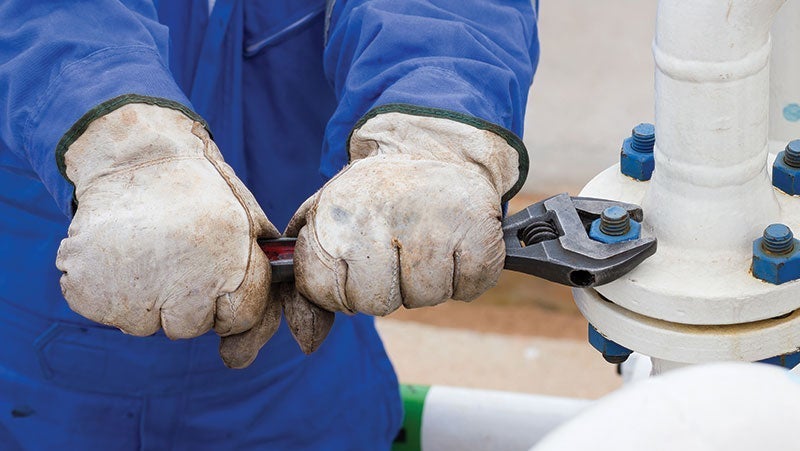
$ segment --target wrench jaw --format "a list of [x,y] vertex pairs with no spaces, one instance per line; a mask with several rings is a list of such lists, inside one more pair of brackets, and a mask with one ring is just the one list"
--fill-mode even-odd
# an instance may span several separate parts
[[585,288],[602,285],[617,279],[630,271],[656,251],[656,239],[649,235],[635,240],[611,244],[600,243],[589,238],[587,231],[592,222],[600,216],[603,210],[611,206],[620,206],[626,209],[634,220],[641,221],[643,214],[641,208],[636,205],[600,199],[571,197],[565,192],[535,204],[503,220],[504,239],[506,247],[505,269],[526,273],[568,286]]

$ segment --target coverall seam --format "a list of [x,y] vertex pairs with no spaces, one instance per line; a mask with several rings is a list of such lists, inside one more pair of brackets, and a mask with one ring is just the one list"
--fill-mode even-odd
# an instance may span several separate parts
[[244,48],[243,56],[246,58],[251,58],[257,55],[264,50],[280,43],[282,40],[290,38],[295,33],[299,33],[307,29],[319,15],[325,13],[325,7],[314,6],[303,11],[288,25],[274,32],[268,30],[264,33],[266,37],[253,39],[250,43],[245,42],[243,46]]
[[326,0],[325,13],[324,19],[323,34],[323,47],[327,48],[334,8],[336,7],[336,0]]

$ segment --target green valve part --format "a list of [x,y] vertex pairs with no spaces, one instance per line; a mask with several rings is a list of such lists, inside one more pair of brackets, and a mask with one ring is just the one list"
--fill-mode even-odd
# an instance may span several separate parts
[[409,385],[403,384],[400,388],[401,396],[404,408],[404,416],[403,425],[393,443],[392,451],[421,451],[421,434],[422,418],[424,405],[430,386],[420,385]]

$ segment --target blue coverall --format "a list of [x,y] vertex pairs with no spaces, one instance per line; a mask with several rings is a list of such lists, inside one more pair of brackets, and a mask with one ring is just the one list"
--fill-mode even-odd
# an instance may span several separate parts
[[298,205],[347,163],[345,144],[352,125],[374,107],[396,103],[429,107],[453,117],[477,117],[521,135],[527,92],[538,57],[535,16],[530,0],[252,0],[216,0],[210,14],[207,0],[69,0],[5,0],[0,3],[0,303],[0,449],[211,449],[330,450],[387,448],[400,427],[402,414],[396,378],[370,317],[338,315],[326,342],[311,356],[303,356],[284,324],[247,370],[225,369],[217,353],[218,337],[211,333],[192,340],[170,341],[162,334],[137,338],[91,322],[70,311],[60,292],[54,256],[72,215],[73,187],[58,170],[56,150],[79,120],[101,116],[110,99],[135,99],[185,106],[205,118],[227,162],[252,191],[272,222],[282,228]]

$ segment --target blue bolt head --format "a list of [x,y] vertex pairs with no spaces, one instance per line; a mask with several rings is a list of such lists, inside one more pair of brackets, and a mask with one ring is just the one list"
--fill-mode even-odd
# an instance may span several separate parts
[[654,156],[653,152],[639,152],[633,148],[633,142],[634,138],[631,137],[624,140],[620,156],[620,169],[623,174],[640,181],[645,181],[650,180],[654,167]]
[[592,347],[593,347],[601,353],[606,360],[612,363],[620,363],[626,360],[633,351],[607,338],[598,332],[595,327],[590,324],[588,326],[588,340]]
[[[774,224],[767,227],[763,236],[753,241],[752,272],[753,276],[766,282],[777,285],[800,278],[800,253],[797,239],[793,238],[790,230],[786,226],[779,224]],[[776,253],[776,249],[781,251]]]
[[777,156],[773,164],[772,179],[773,186],[788,194],[793,195],[800,194],[800,168],[795,168],[788,165],[785,160],[785,155],[786,151],[781,151]]
[[632,219],[630,221],[630,227],[628,231],[621,235],[608,235],[601,230],[601,219],[597,219],[592,222],[589,232],[589,237],[594,240],[607,244],[613,244],[638,239],[641,234],[641,223],[638,222]]

